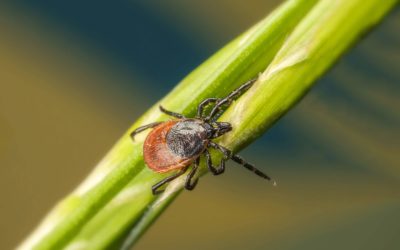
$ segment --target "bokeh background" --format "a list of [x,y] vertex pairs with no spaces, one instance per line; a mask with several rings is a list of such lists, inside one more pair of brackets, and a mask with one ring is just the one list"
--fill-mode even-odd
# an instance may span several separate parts
[[[0,2],[0,145],[0,249],[12,249],[31,231],[54,204],[79,184],[134,120],[171,89],[188,73],[222,46],[270,12],[280,1],[253,0],[249,1],[207,0],[197,1],[115,1],[111,2],[23,0]],[[243,169],[231,163],[225,175],[215,177],[210,175],[203,178],[196,191],[183,193],[169,208],[138,243],[135,249],[275,249],[279,250],[318,249],[400,249],[400,85],[400,10],[396,9],[374,30],[351,50],[313,89],[300,104],[255,143],[241,154],[278,180],[278,188],[273,188]]]

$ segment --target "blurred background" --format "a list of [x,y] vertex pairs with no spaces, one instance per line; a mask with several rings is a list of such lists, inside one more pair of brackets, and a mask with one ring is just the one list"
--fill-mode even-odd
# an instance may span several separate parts
[[[0,192],[1,198],[0,249],[12,249],[33,229],[54,204],[79,184],[122,134],[143,112],[172,89],[183,77],[222,46],[266,15],[281,2],[260,0],[244,1],[212,0],[203,1],[119,1],[109,2],[23,0],[19,1],[0,1]],[[199,187],[194,192],[183,192],[137,244],[135,249],[273,249],[281,250],[312,249],[400,249],[400,101],[399,97],[400,67],[400,12],[398,8],[347,54],[313,89],[297,106],[260,139],[242,152],[243,156],[278,180],[278,188],[273,188],[243,169],[231,163],[226,174],[216,177],[209,175],[203,178]]]

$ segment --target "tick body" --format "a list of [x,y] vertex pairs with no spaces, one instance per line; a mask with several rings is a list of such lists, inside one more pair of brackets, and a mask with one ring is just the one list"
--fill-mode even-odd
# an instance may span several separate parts
[[198,157],[204,150],[207,146],[208,142],[207,135],[208,124],[204,123],[200,120],[192,119],[180,119],[162,123],[153,129],[146,138],[143,149],[144,155],[144,159],[148,167],[157,172],[164,173],[172,170],[184,168],[192,163],[194,159]]
[[[193,165],[186,178],[185,187],[188,190],[192,190],[196,185],[199,179],[192,180],[198,169],[201,155],[205,156],[208,169],[215,175],[223,174],[225,167],[225,161],[230,159],[242,165],[259,176],[271,181],[271,178],[245,161],[239,156],[234,154],[228,149],[220,145],[213,142],[212,139],[219,137],[233,129],[228,122],[217,122],[216,120],[220,115],[224,107],[229,106],[232,101],[252,86],[256,79],[247,82],[232,92],[226,98],[210,98],[206,99],[199,104],[196,118],[187,118],[180,114],[169,111],[160,106],[160,110],[177,119],[163,122],[155,122],[138,128],[131,133],[132,140],[136,134],[150,128],[154,128],[146,137],[143,147],[144,161],[149,168],[156,172],[162,173],[175,171],[175,173],[156,184],[151,188],[154,195],[163,192],[160,187],[183,174]],[[208,150],[210,147],[220,151],[224,156],[218,166],[214,166],[212,162],[211,156]],[[211,104],[215,105],[206,113],[204,109]]]

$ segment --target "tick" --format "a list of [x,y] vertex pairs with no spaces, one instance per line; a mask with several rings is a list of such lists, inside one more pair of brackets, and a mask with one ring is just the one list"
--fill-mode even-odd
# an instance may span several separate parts
[[[259,170],[239,156],[235,154],[230,150],[212,141],[214,139],[219,137],[232,130],[231,124],[226,122],[217,122],[216,119],[220,116],[223,111],[222,107],[227,107],[238,97],[252,86],[256,79],[252,79],[239,87],[224,98],[209,98],[204,100],[198,105],[196,118],[188,118],[181,114],[169,111],[160,106],[160,111],[177,119],[160,122],[156,122],[137,128],[130,135],[133,140],[135,135],[149,128],[154,128],[147,136],[144,142],[143,148],[144,160],[147,166],[155,172],[162,173],[173,171],[177,172],[152,186],[152,193],[155,195],[165,191],[160,189],[163,185],[168,183],[185,173],[193,163],[193,166],[187,175],[184,187],[188,190],[193,190],[198,182],[198,178],[193,179],[199,167],[200,156],[204,155],[206,160],[206,164],[210,172],[215,175],[222,174],[225,170],[225,162],[230,159],[238,163],[259,176],[268,180],[272,180],[269,176]],[[210,153],[208,148],[213,148],[221,152],[223,156],[218,166],[213,165]],[[210,105],[215,105],[207,110],[205,108]]]

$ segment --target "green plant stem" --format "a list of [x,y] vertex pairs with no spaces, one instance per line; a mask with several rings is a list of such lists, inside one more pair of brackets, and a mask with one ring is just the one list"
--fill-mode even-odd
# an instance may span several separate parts
[[[315,81],[319,77],[365,32],[378,22],[397,2],[393,0],[371,0],[367,1],[355,0],[330,1],[292,0],[283,4],[269,16],[226,46],[189,75],[169,94],[161,102],[167,109],[193,116],[198,102],[208,97],[222,97],[245,81],[263,71],[255,85],[227,110],[220,120],[229,121],[235,129],[218,142],[235,151],[240,150],[260,136],[304,95]],[[134,128],[148,123],[168,119],[158,111],[157,103],[122,137],[91,174],[75,191],[57,205],[40,226],[21,247],[29,249],[58,249],[64,247],[88,249],[99,249],[112,246],[119,247],[123,244],[128,248],[180,192],[184,180],[180,178],[170,184],[162,195],[155,197],[151,194],[151,186],[167,175],[152,172],[145,167],[142,156],[142,144],[146,133],[140,135],[133,144],[127,134]]]

